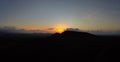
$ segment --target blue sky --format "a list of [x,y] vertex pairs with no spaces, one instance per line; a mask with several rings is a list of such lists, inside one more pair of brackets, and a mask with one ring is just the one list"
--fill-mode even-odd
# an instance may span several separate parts
[[66,28],[78,28],[82,30],[93,30],[110,31],[119,31],[120,29],[120,0],[0,0],[0,26],[13,26],[19,28],[36,28],[41,29],[54,28],[59,25],[66,26]]

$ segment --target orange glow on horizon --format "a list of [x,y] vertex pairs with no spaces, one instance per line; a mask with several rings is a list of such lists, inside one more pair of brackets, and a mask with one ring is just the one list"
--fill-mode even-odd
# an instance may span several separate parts
[[28,28],[23,28],[26,30],[42,30],[40,28],[30,27]]
[[56,25],[52,27],[54,28],[50,30],[48,29],[49,27],[48,28],[40,27],[26,27],[22,29],[26,30],[41,30],[45,32],[52,33],[59,33],[60,34],[64,32],[67,27],[66,25]]
[[66,30],[62,28],[61,28],[57,28],[56,31],[58,33],[62,33]]
[[64,32],[67,27],[68,26],[62,25],[58,25],[54,27],[54,32],[60,33],[60,34]]

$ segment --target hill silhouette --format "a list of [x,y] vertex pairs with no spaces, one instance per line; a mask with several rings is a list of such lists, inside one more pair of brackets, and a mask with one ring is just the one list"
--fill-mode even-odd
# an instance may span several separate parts
[[[99,36],[85,32],[67,31],[64,32],[60,34],[58,33],[56,33],[48,37],[41,37],[40,34],[25,34],[7,33],[6,34],[2,32],[1,31],[2,35],[0,35],[0,54],[4,54],[5,57],[5,54],[11,54],[10,56],[11,58],[11,55],[15,57],[19,57],[21,56],[26,58],[27,57],[31,57],[31,58],[35,57],[40,58],[37,60],[41,61],[43,60],[48,62],[52,61],[55,62],[70,61],[74,61],[95,62],[108,62],[112,60],[115,61],[115,60],[117,61],[116,57],[117,59],[120,54],[119,53],[120,44],[119,42],[120,40],[120,36]],[[111,58],[112,56],[112,59]]]
[[[64,32],[60,34],[58,33],[53,34],[50,38],[49,40],[51,43],[51,45],[53,48],[52,54],[55,55],[60,54],[57,56],[62,57],[61,60],[63,59],[64,60],[68,60],[72,61],[70,60],[77,61],[81,60],[84,61],[89,61],[87,62],[91,61],[98,62],[110,61],[113,60],[109,58],[112,57],[111,54],[114,54],[115,50],[114,52],[112,51],[116,48],[113,45],[113,44],[116,45],[116,43],[120,44],[119,41],[120,41],[119,37],[120,38],[119,36],[99,36],[85,32],[68,31],[67,31]],[[104,55],[108,55],[107,57]],[[53,51],[56,50],[58,51]],[[118,52],[117,54],[119,54]]]
[[96,37],[96,35],[85,32],[81,32],[73,31],[64,31],[64,32],[60,34],[58,33],[53,34],[51,37],[60,37],[71,38],[69,37],[76,38],[89,38]]

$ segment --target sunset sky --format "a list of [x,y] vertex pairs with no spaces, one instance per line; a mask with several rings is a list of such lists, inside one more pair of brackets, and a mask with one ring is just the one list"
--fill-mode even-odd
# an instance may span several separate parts
[[120,0],[0,0],[0,27],[8,26],[12,26],[20,29],[24,29],[29,30],[29,29],[38,30],[51,30],[57,28],[78,28],[81,30],[94,30],[111,31],[120,31]]

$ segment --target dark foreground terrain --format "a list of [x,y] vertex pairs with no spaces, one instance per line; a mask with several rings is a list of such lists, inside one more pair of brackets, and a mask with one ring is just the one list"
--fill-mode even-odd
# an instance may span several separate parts
[[[0,36],[0,53],[2,57],[7,59],[6,57],[10,58],[10,60],[14,60],[17,59],[17,61],[21,61],[19,60],[25,61],[25,60],[29,61],[33,60],[34,61],[39,60],[37,61],[44,62],[71,62],[87,62],[111,62],[109,61],[116,62],[116,61],[119,62],[118,60],[120,59],[120,36],[98,36],[91,34],[83,32],[77,32],[69,31],[65,31],[65,32],[61,34],[56,34],[58,33],[51,35],[52,36],[42,38],[42,37],[36,34],[21,34],[5,33],[1,33]],[[26,59],[24,60],[22,59]]]

